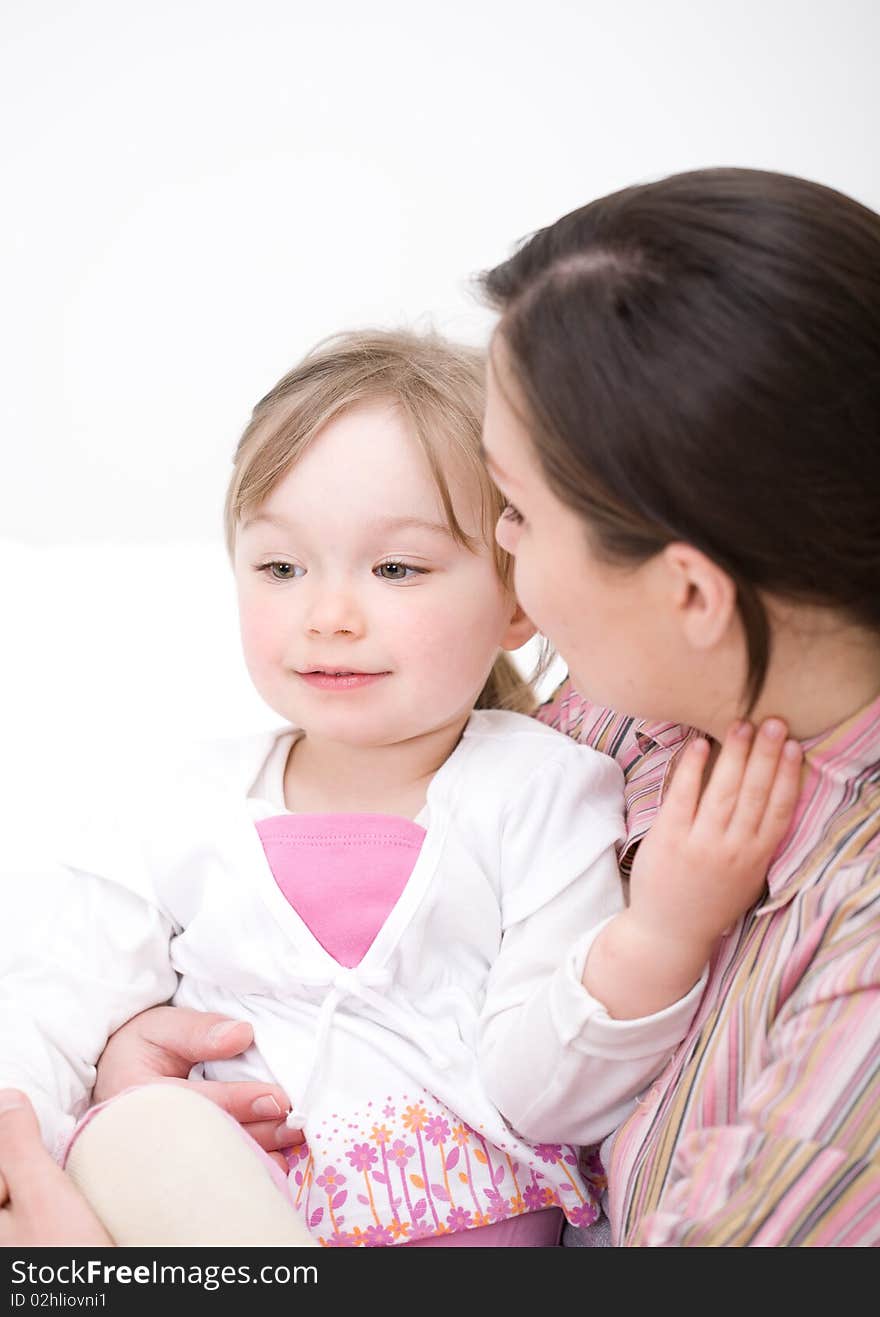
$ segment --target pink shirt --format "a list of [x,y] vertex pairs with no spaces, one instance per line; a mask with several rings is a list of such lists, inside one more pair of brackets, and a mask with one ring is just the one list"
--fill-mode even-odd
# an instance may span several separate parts
[[327,952],[342,966],[357,967],[404,889],[427,833],[423,827],[402,817],[370,814],[286,814],[257,821],[256,827],[274,878],[282,893]]

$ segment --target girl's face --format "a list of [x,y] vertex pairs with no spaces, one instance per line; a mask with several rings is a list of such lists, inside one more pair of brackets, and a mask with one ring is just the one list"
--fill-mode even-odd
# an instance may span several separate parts
[[255,513],[238,527],[234,562],[244,654],[252,680],[263,699],[286,720],[313,736],[360,746],[395,744],[466,720],[507,635],[516,604],[498,576],[492,547],[483,543],[479,491],[449,479],[454,508],[462,528],[480,542],[475,552],[458,543],[447,528],[440,498],[422,450],[393,402],[377,401],[354,406],[329,423]]
[[488,469],[509,503],[496,526],[496,541],[515,558],[515,595],[539,631],[548,637],[567,665],[575,689],[600,704],[646,718],[671,719],[673,709],[687,706],[689,692],[684,688],[681,637],[663,602],[668,583],[662,565],[656,557],[636,567],[608,565],[591,549],[583,520],[558,498],[546,482],[527,431],[499,385],[496,369],[490,363],[483,443]]

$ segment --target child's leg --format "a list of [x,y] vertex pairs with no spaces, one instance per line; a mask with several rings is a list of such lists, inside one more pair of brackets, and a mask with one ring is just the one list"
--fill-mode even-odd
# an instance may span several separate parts
[[129,1091],[95,1112],[75,1138],[66,1158],[65,1168],[119,1246],[206,1245],[317,1246],[283,1191],[281,1173],[230,1117],[205,1098],[182,1086],[156,1084]]

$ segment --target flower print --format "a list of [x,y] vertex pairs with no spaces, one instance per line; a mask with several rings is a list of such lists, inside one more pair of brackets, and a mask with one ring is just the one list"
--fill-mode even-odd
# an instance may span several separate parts
[[591,1186],[597,1194],[601,1194],[603,1190],[607,1188],[607,1178],[597,1148],[592,1148],[584,1151],[581,1157],[581,1173],[583,1177]]
[[335,1167],[327,1166],[321,1176],[316,1177],[316,1184],[325,1189],[329,1196],[336,1193],[342,1184],[346,1182],[346,1177],[338,1173]]
[[510,1207],[512,1214],[520,1214],[524,1213],[526,1209],[522,1194],[515,1194],[510,1200]]
[[452,1130],[452,1141],[459,1145],[463,1146],[469,1143],[471,1131],[465,1124],[459,1124]]
[[391,1104],[384,1106],[382,1113],[385,1117],[390,1119],[394,1117],[395,1113],[395,1109]]
[[329,1238],[326,1242],[326,1247],[350,1247],[355,1245],[357,1241],[353,1233],[340,1230],[336,1230]]
[[536,1144],[535,1151],[545,1163],[554,1164],[562,1159],[562,1146],[555,1144]]
[[435,1232],[433,1225],[428,1221],[420,1220],[413,1225],[411,1239],[422,1239],[434,1236]]
[[557,1193],[552,1187],[546,1186],[541,1191],[542,1206],[556,1206],[560,1205]]
[[392,1233],[387,1227],[379,1225],[374,1225],[367,1228],[364,1233],[363,1242],[365,1246],[370,1247],[388,1246],[393,1242]]
[[545,1205],[543,1196],[544,1192],[543,1188],[532,1181],[524,1190],[523,1196],[527,1210],[532,1211],[538,1210]]
[[406,1145],[401,1139],[397,1139],[388,1151],[388,1157],[395,1162],[401,1167],[405,1166],[415,1153],[414,1147],[410,1145]]
[[442,1117],[438,1115],[428,1120],[424,1127],[425,1136],[427,1140],[435,1146],[446,1141],[449,1137],[450,1133],[450,1127],[447,1121]]
[[480,1227],[489,1225],[491,1222],[490,1217],[486,1213],[479,1211],[474,1211],[472,1218],[472,1223],[474,1227]]
[[378,1162],[378,1153],[367,1143],[355,1144],[353,1149],[346,1153],[353,1169],[360,1171],[367,1171]]
[[426,1108],[420,1104],[415,1103],[406,1109],[402,1118],[403,1125],[408,1130],[415,1132],[423,1129],[428,1119]]
[[387,1144],[392,1135],[392,1131],[388,1129],[385,1125],[378,1126],[374,1125],[370,1137],[376,1143],[381,1146]]
[[307,1159],[309,1155],[309,1148],[307,1142],[296,1145],[293,1145],[285,1149],[285,1156],[289,1166],[293,1167],[298,1161],[302,1161]]
[[352,1237],[352,1244],[356,1246],[364,1243],[364,1232],[360,1226],[354,1226],[351,1233]]
[[503,1196],[495,1192],[487,1193],[489,1200],[489,1208],[488,1215],[493,1222],[497,1222],[505,1219],[508,1215],[508,1200]]
[[456,1207],[446,1216],[446,1222],[451,1232],[459,1232],[470,1228],[472,1221],[471,1212],[462,1207]]
[[395,1219],[388,1227],[394,1239],[405,1239],[410,1231],[410,1223]]
[[588,1226],[593,1224],[597,1218],[598,1214],[597,1208],[591,1202],[584,1202],[574,1208],[569,1210],[567,1214],[570,1222],[573,1226]]

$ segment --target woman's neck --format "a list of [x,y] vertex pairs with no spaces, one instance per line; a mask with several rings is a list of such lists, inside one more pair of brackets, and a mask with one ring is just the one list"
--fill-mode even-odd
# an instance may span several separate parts
[[[801,606],[784,609],[777,604],[771,613],[772,647],[767,679],[749,719],[756,725],[771,715],[785,719],[791,736],[803,742],[840,724],[880,696],[880,635],[842,621],[839,614]],[[732,709],[728,720],[717,719],[706,729],[719,739],[738,711]]]
[[405,741],[386,745],[362,746],[322,739],[305,733],[295,741],[287,760],[284,776],[285,807],[297,813],[382,813],[414,818],[423,807],[430,781],[455,748],[466,725],[466,718]]

